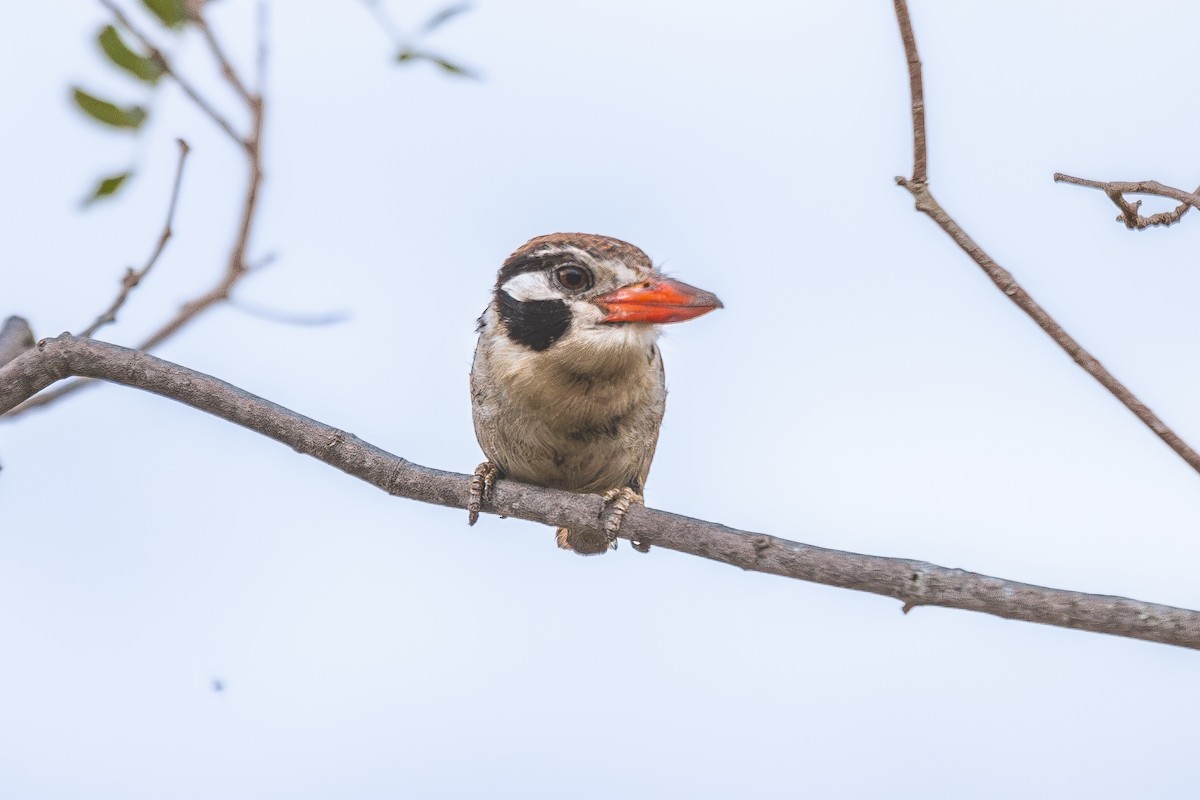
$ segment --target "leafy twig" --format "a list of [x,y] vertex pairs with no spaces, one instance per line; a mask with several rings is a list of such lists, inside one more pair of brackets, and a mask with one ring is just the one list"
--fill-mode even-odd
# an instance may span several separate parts
[[389,15],[380,0],[362,0],[363,4],[370,10],[380,28],[391,41],[395,51],[394,60],[399,63],[429,62],[450,74],[465,78],[478,79],[477,73],[447,58],[432,52],[419,45],[419,40],[443,25],[450,20],[470,10],[471,6],[467,3],[454,4],[437,11],[419,28],[420,34],[414,37],[405,34]]
[[[259,201],[263,176],[261,147],[266,105],[261,94],[247,92],[244,84],[225,57],[223,49],[203,16],[198,13],[189,17],[194,25],[202,30],[215,59],[221,64],[224,78],[244,101],[250,114],[251,128],[248,136],[242,137],[193,90],[179,76],[156,48],[133,27],[111,0],[98,0],[156,57],[161,59],[167,73],[172,75],[187,95],[235,140],[246,155],[248,175],[237,231],[225,268],[215,285],[207,291],[184,304],[175,315],[139,344],[138,350],[147,350],[159,345],[207,310],[229,298],[234,287],[249,271],[247,255]],[[7,412],[6,417],[14,417],[32,409],[46,406],[93,383],[88,378],[81,378],[30,399]],[[265,58],[265,46],[260,45],[261,57]]]
[[165,73],[170,76],[195,105],[236,142],[243,147],[247,147],[246,142],[223,115],[197,91],[191,83],[177,71],[165,55],[123,12],[113,0],[98,0],[101,4],[112,13],[117,22],[137,39],[146,50],[149,55],[161,65]]

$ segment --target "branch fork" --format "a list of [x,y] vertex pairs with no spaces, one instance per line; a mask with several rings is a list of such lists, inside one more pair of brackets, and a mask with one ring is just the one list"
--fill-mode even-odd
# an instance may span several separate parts
[[[1132,182],[1105,182],[1072,176],[1056,172],[1053,177],[1054,181],[1100,190],[1115,204],[1121,213],[1115,219],[1131,230],[1144,230],[1151,227],[1168,227],[1179,222],[1192,207],[1200,208],[1200,187],[1194,192],[1188,192],[1151,180]],[[1147,194],[1176,200],[1180,203],[1174,210],[1145,216],[1140,215],[1142,200],[1128,201],[1126,194]]]

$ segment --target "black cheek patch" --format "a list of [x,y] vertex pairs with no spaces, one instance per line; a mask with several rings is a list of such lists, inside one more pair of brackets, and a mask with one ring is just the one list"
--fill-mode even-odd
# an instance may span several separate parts
[[537,351],[544,351],[564,335],[570,327],[571,313],[566,303],[558,300],[542,300],[518,301],[506,292],[499,289],[496,293],[496,307],[498,315],[503,324],[508,337],[513,341]]

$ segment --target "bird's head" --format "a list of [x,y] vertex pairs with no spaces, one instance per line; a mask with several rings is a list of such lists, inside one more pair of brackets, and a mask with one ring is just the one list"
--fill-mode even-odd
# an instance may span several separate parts
[[592,234],[560,233],[533,238],[507,259],[498,274],[493,303],[498,320],[509,340],[539,352],[568,339],[577,345],[601,349],[613,349],[653,340],[659,324],[686,321],[723,306],[715,295],[661,274],[639,248],[620,240]]

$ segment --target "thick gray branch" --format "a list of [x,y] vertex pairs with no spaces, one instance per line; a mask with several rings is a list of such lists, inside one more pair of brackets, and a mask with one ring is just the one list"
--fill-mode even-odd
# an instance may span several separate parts
[[[1005,618],[1084,630],[1200,649],[1200,612],[1120,598],[1045,588],[910,560],[863,555],[826,549],[636,506],[625,517],[620,536],[756,571],[893,597],[904,603],[905,610],[920,605],[934,605],[988,613]],[[397,496],[465,510],[470,476],[415,465],[342,431],[303,416],[219,380],[135,350],[67,335],[42,341],[0,370],[0,414],[57,381],[72,376],[95,378],[146,390],[176,400],[274,439]],[[500,480],[486,511],[557,526],[585,529],[597,527],[603,505],[600,497],[571,493]]]

